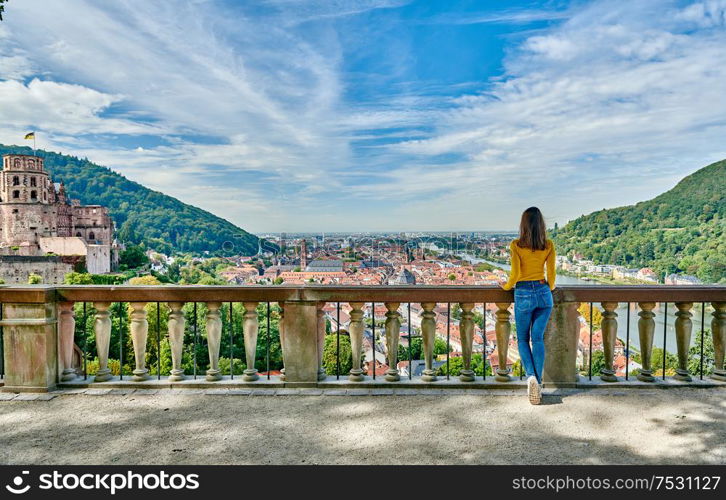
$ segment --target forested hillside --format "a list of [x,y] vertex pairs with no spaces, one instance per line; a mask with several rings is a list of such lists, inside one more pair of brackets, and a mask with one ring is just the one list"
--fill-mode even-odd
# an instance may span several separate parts
[[631,267],[651,266],[659,274],[676,272],[695,275],[705,282],[717,283],[726,281],[726,159],[703,168],[681,180],[674,188],[650,200],[633,205],[598,211],[575,219],[552,233],[560,254],[576,251],[597,263],[625,265]]
[[[145,187],[107,168],[73,156],[37,150],[36,154],[45,159],[45,167],[55,182],[64,181],[69,197],[79,199],[82,204],[97,204],[107,206],[116,224],[119,240],[125,243],[143,244],[166,254],[174,251],[198,253],[206,251],[216,254],[228,254],[249,255],[257,252],[258,238],[231,223],[204,210],[184,203],[172,197]],[[32,148],[0,145],[0,154],[33,154]],[[233,242],[233,246],[224,242]]]

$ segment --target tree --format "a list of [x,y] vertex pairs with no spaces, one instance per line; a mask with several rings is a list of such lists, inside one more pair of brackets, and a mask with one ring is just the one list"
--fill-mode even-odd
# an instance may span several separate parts
[[35,273],[30,273],[28,279],[28,284],[41,284],[42,282],[42,276],[39,275]]
[[[602,314],[600,310],[597,306],[593,306],[592,311],[592,326],[594,330],[599,329],[601,324],[602,318]],[[578,308],[578,311],[588,324],[590,323],[590,304],[586,302],[582,302]]]
[[[423,339],[420,337],[411,338],[410,347],[411,345],[411,359],[424,359],[423,352]],[[445,354],[451,351],[451,348],[447,349],[446,341],[436,336],[434,344],[434,356]],[[398,360],[409,360],[409,348],[399,344],[398,351]]]
[[149,260],[141,246],[133,245],[129,245],[126,249],[121,252],[119,256],[119,265],[121,269],[134,269],[142,267],[149,262]]
[[[663,376],[663,365],[664,349],[657,347],[652,348],[651,363],[651,368],[655,376]],[[666,375],[674,375],[676,367],[678,366],[678,360],[676,355],[669,352],[665,352],[666,370]]]
[[331,334],[325,336],[325,341],[323,353],[323,365],[327,375],[335,375],[339,373],[341,375],[347,375],[352,368],[352,350],[349,335],[340,335],[340,346],[339,350],[340,372],[337,371],[338,361],[338,352],[337,335]]
[[[603,368],[605,368],[605,356],[603,351],[597,350],[592,353],[592,368],[591,372],[593,376],[599,376]],[[586,371],[590,370],[588,365],[588,367],[586,367]]]
[[73,285],[78,285],[93,284],[92,275],[88,273],[71,272],[66,274],[64,278],[64,284]]
[[710,329],[704,331],[702,343],[701,338],[700,331],[695,333],[695,340],[694,345],[690,347],[689,351],[688,372],[694,375],[700,375],[701,365],[701,347],[703,344],[703,376],[710,375],[714,369],[714,348]]
[[4,6],[3,4],[7,1],[5,0],[0,0],[0,21],[4,20],[3,19],[2,14],[4,11]]
[[[463,361],[463,357],[451,357],[449,360],[448,370],[445,362],[438,370],[436,374],[442,375],[459,376],[464,367]],[[471,368],[476,376],[482,376],[483,372],[482,353],[473,353],[471,361]],[[486,368],[487,377],[488,376],[493,374],[490,363],[487,363]]]
[[151,275],[146,275],[144,276],[134,277],[129,280],[129,285],[150,285],[154,286],[157,285],[161,285],[161,282],[155,277]]

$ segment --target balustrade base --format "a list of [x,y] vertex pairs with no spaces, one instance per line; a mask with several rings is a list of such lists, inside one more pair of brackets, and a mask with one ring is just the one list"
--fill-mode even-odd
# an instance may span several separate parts
[[[236,377],[232,379],[227,375],[220,380],[209,383],[201,373],[196,380],[190,375],[183,381],[171,382],[164,376],[161,380],[154,378],[139,383],[127,377],[122,380],[117,376],[106,382],[96,382],[91,376],[86,380],[80,377],[72,381],[58,383],[56,388],[63,389],[79,388],[142,389],[177,389],[181,392],[188,389],[256,389],[303,388],[336,389],[416,389],[424,393],[436,394],[445,389],[468,389],[462,393],[474,394],[481,389],[526,392],[526,380],[512,379],[508,382],[501,382],[492,377],[485,381],[480,378],[472,382],[463,382],[457,377],[439,377],[435,383],[425,382],[419,378],[411,380],[403,376],[400,381],[392,382],[386,381],[384,377],[373,379],[369,377],[359,382],[351,382],[345,376],[336,381],[335,376],[328,376],[324,381],[292,383],[275,376],[268,380],[265,375],[253,382],[245,381],[243,377]],[[621,379],[617,382],[604,382],[597,378],[590,380],[581,376],[577,382],[567,383],[544,382],[543,389],[579,389],[586,390],[613,389],[624,390],[684,388],[713,388],[726,390],[726,382],[709,378],[700,379],[696,378],[689,382],[679,381],[672,377],[658,378],[651,382],[643,382],[632,378],[627,381]],[[2,392],[47,392],[43,389],[3,387]]]
[[726,382],[726,371],[714,370],[714,373],[709,377],[714,380]]
[[95,376],[95,382],[99,382],[100,383],[109,381],[113,379],[110,369],[99,369]]
[[142,382],[150,379],[151,378],[146,369],[137,369],[133,371],[132,380],[136,382]]
[[56,389],[60,387],[60,385],[55,386],[51,387],[39,386],[10,386],[4,385],[0,388],[0,392],[13,393],[46,393]]
[[682,381],[689,382],[693,379],[690,375],[687,370],[676,369],[676,373],[674,377],[677,380]]
[[75,379],[76,375],[77,375],[75,369],[69,368],[65,368],[61,376],[61,381],[69,381]]

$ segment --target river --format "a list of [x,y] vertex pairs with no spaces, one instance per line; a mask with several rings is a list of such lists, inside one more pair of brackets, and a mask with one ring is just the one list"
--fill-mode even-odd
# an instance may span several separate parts
[[[668,303],[667,308],[667,322],[665,327],[666,333],[665,338],[667,351],[676,353],[676,341],[674,324],[676,317],[674,313],[678,310],[673,303]],[[663,348],[664,338],[663,332],[664,327],[663,304],[658,302],[653,310],[655,314],[654,319],[656,323],[654,346]],[[636,303],[630,303],[630,344],[636,351],[640,348],[637,323],[639,319],[638,313],[639,309]],[[628,308],[626,303],[620,303],[616,310],[618,323],[618,337],[625,342],[627,337],[627,318]],[[556,285],[602,286],[597,281],[588,281],[575,277],[557,274],[556,279]],[[692,320],[693,324],[691,344],[693,345],[701,329],[701,303],[694,303],[692,310]],[[464,258],[474,263],[485,262],[503,269],[508,272],[512,268],[508,265],[477,258],[469,254],[464,254]],[[704,321],[704,328],[708,330],[710,326],[712,307],[707,303]],[[597,307],[602,311],[602,307],[596,303]]]

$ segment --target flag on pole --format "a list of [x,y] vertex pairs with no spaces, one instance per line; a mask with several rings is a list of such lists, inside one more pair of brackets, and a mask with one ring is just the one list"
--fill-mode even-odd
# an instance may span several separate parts
[[24,139],[28,140],[32,139],[33,141],[33,153],[35,156],[36,144],[35,131],[27,133],[24,137]]

